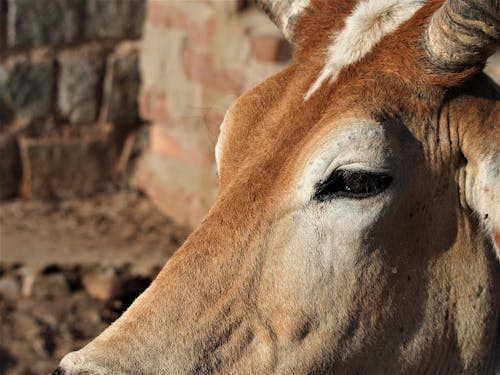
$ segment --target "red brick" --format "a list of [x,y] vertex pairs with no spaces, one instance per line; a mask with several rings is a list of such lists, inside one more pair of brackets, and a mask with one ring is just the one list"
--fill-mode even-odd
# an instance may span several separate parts
[[161,94],[156,93],[145,88],[142,88],[140,93],[139,100],[139,113],[141,118],[152,121],[159,122],[166,124],[170,124],[170,114],[168,101],[163,93]]
[[242,91],[244,79],[244,75],[239,70],[231,69],[223,71],[217,71],[214,66],[212,58],[208,54],[198,53],[189,48],[185,48],[183,55],[183,63],[186,74],[188,78],[194,81],[198,81],[203,84],[206,88],[221,92],[238,94]]
[[211,159],[207,154],[203,154],[200,149],[188,148],[183,147],[176,139],[165,132],[160,125],[153,125],[150,130],[150,150],[155,154],[164,157],[204,166],[210,165]]
[[192,7],[203,7],[203,10],[210,9],[208,5],[191,2],[182,5],[187,9],[181,9],[181,7],[172,7],[168,1],[160,0],[149,0],[147,7],[147,20],[154,25],[160,25],[168,27],[177,27],[183,29],[187,34],[189,39],[197,43],[201,46],[208,47],[215,33],[216,23],[215,13],[205,18],[196,16],[204,12],[197,11]]
[[[199,224],[200,220],[207,211],[212,202],[215,189],[213,186],[204,186],[200,182],[200,169],[194,168],[181,162],[167,160],[151,153],[147,153],[141,159],[131,182],[132,186],[142,191],[147,194],[151,201],[157,208],[180,224],[188,226],[192,228]],[[180,174],[177,172],[182,169],[186,172]],[[212,198],[207,198],[207,189],[209,190],[208,195]],[[205,197],[202,197],[201,191],[205,193]]]

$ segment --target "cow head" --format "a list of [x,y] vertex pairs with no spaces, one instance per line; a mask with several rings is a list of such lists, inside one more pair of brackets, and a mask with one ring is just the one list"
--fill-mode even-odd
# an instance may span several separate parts
[[500,144],[498,88],[478,71],[499,44],[498,1],[424,1],[417,0],[299,1],[259,1],[295,47],[294,64],[242,96],[226,113],[216,151],[221,186],[215,204],[199,226],[127,312],[91,343],[64,358],[56,374],[98,374],[279,373],[283,374],[336,373],[489,373],[499,364],[500,265],[493,254],[500,249]]

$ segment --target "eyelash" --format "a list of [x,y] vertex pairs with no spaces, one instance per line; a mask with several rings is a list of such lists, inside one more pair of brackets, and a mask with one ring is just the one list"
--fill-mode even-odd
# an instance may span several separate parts
[[389,187],[392,181],[392,177],[386,174],[380,173],[360,171],[336,170],[325,180],[316,184],[316,190],[314,199],[320,202],[327,201],[339,197],[358,199],[364,199],[378,194]]

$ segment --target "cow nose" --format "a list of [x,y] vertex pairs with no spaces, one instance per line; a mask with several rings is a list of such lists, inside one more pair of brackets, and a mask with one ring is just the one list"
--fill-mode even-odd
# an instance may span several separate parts
[[91,358],[84,354],[83,349],[78,351],[69,353],[65,355],[52,375],[113,375],[117,373],[117,372],[107,368],[97,363]]

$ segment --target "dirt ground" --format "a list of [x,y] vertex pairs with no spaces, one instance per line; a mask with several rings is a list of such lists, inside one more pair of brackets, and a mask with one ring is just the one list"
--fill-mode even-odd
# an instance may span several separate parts
[[188,233],[188,229],[177,226],[158,212],[147,199],[135,192],[116,192],[97,196],[91,199],[49,203],[16,201],[0,204],[0,374],[50,374],[64,354],[81,347],[99,333],[119,315],[152,280],[165,262],[184,240]]

